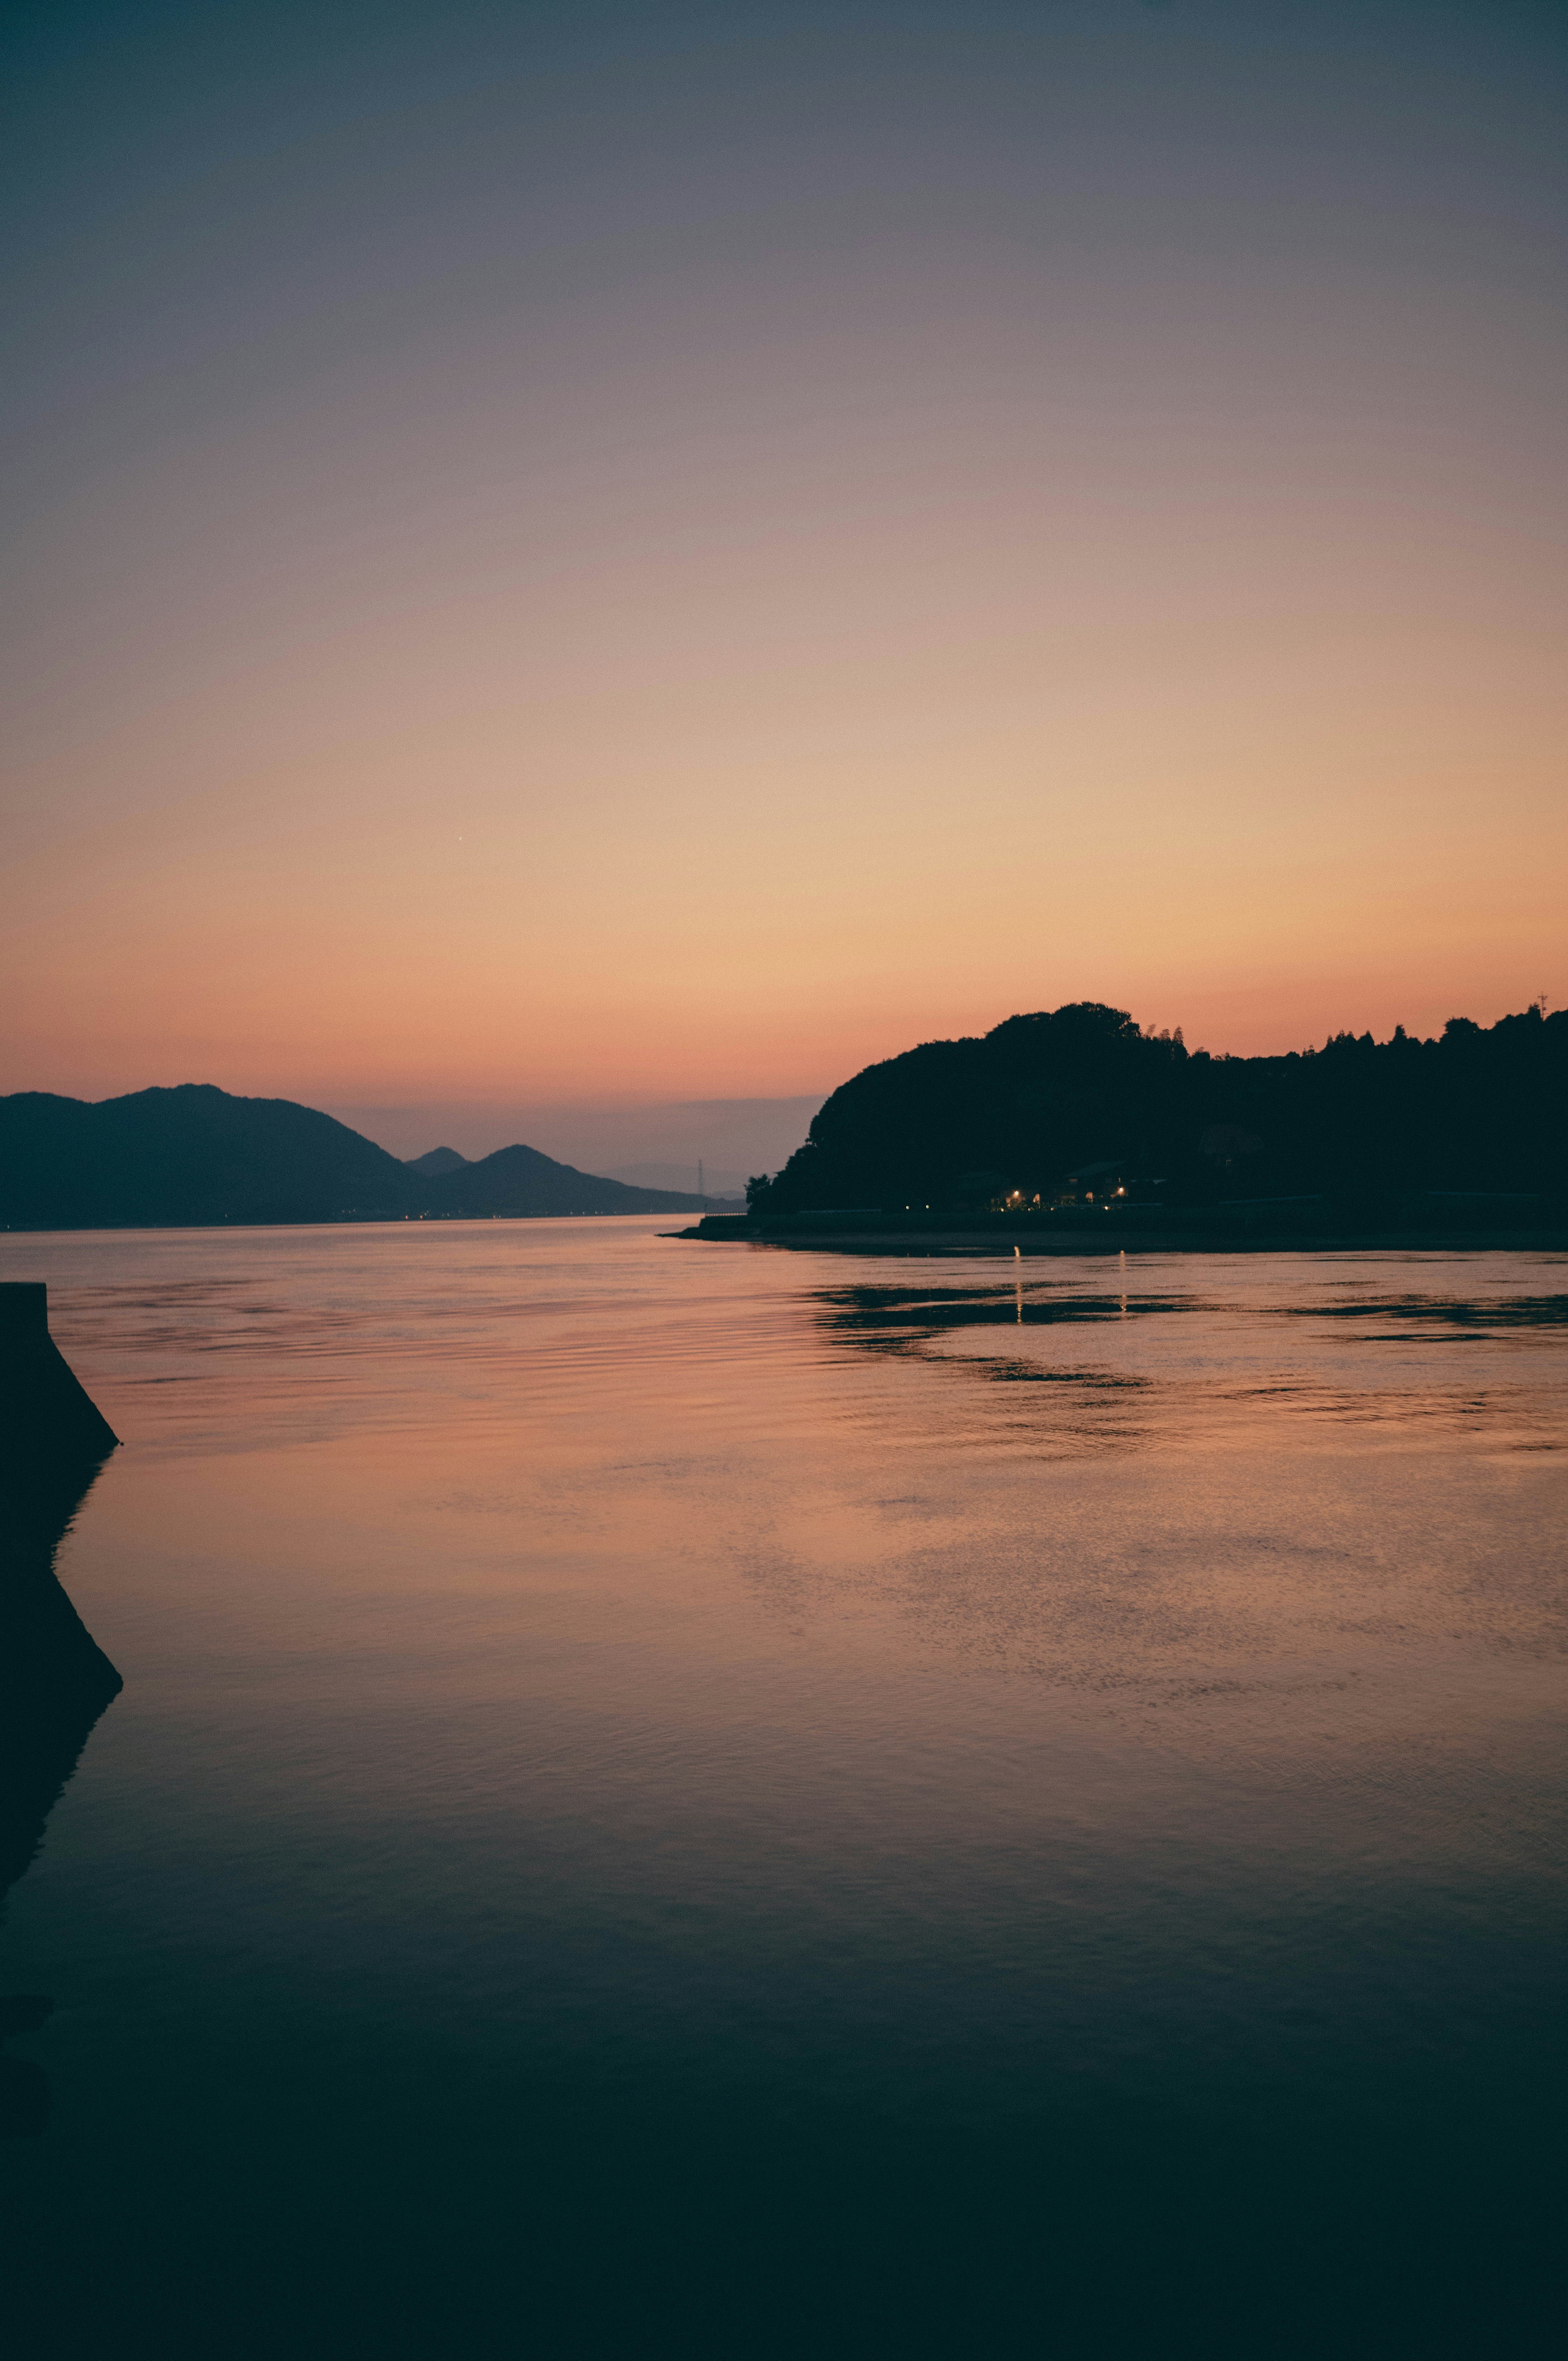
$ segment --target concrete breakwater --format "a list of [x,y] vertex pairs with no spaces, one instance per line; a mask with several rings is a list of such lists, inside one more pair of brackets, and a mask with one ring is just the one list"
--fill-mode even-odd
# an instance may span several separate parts
[[[93,1727],[122,1686],[121,1675],[90,1634],[55,1575],[56,1552],[118,1439],[59,1351],[49,1332],[46,1288],[42,1284],[0,1283],[0,1898],[27,1871],[41,1845],[48,1816],[73,1771]],[[0,2055],[0,2135],[37,2133],[49,2114],[49,2088],[41,2067]],[[50,2012],[50,2000],[40,1994],[0,1995],[0,2035],[36,2030]]]
[[0,1282],[0,1491],[31,1488],[43,1465],[96,1466],[117,1445],[118,1438],[64,1360],[49,1330],[47,1286],[42,1282]]
[[91,1706],[93,1719],[121,1685],[119,1675],[87,1633],[54,1573],[55,1552],[118,1438],[71,1369],[49,1334],[44,1284],[0,1283],[0,1707],[10,1732],[52,1716],[60,1699]]

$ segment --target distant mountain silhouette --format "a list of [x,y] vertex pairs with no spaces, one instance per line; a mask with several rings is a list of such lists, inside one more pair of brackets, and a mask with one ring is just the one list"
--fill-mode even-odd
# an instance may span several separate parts
[[225,1222],[301,1222],[408,1209],[410,1177],[399,1160],[330,1116],[285,1100],[239,1098],[209,1085],[186,1084],[93,1104],[43,1093],[18,1093],[0,1100],[0,1222],[11,1227],[60,1227]]
[[611,1180],[587,1175],[520,1143],[437,1179],[424,1191],[425,1210],[434,1213],[481,1215],[509,1213],[533,1215],[701,1212],[704,1201],[696,1195],[633,1188]]
[[0,1098],[0,1227],[44,1229],[138,1225],[299,1223],[432,1213],[451,1215],[684,1213],[702,1210],[696,1194],[639,1189],[583,1173],[519,1144],[473,1164],[444,1148],[406,1164],[327,1115],[285,1100],[239,1098],[206,1084],[146,1091],[97,1104],[29,1092]]
[[404,1160],[405,1170],[431,1179],[466,1167],[470,1161],[450,1147],[439,1146],[420,1156]]

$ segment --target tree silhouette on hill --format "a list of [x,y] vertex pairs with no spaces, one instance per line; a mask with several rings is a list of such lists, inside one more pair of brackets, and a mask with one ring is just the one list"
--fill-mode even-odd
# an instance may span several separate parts
[[1534,1005],[1487,1028],[1465,1018],[1451,1018],[1440,1039],[1415,1039],[1399,1026],[1387,1042],[1341,1032],[1318,1049],[1255,1059],[1188,1051],[1180,1033],[1145,1033],[1125,1010],[1082,1001],[1007,1019],[983,1037],[929,1042],[865,1069],[832,1093],[813,1121],[807,1141],[772,1180],[752,1182],[748,1198],[762,1218],[834,1206],[953,1210],[998,1201],[1050,1203],[1088,1166],[1113,1167],[1127,1185],[1187,1203],[1323,1192],[1371,1194],[1422,1190],[1556,1195],[1568,1170],[1568,1012]]

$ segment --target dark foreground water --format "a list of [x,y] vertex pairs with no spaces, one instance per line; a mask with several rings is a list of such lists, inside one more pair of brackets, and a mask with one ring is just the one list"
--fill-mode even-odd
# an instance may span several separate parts
[[47,1993],[56,2014],[9,2047],[49,2077],[48,2127],[0,2148],[7,2317],[36,2352],[845,2355],[1542,2354],[1558,2350],[1564,2117],[1564,1577],[1568,1262],[1543,1255],[887,1259],[667,1242],[653,1223],[563,1222],[6,1238],[0,1276],[49,1280],[56,1336],[126,1442],[82,1507],[59,1570],[123,1677],[0,1927],[0,1993]]

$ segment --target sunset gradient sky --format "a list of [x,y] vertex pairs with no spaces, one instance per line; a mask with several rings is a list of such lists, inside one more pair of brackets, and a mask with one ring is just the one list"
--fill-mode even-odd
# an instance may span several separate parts
[[99,1094],[190,1079],[326,1104],[714,1098],[822,1092],[871,1059],[1074,997],[1107,999],[1220,1051],[1293,1048],[1341,1027],[1422,1029],[1566,995],[1568,10],[1549,5],[1223,0],[609,5],[83,5],[8,11],[5,344],[5,1087]]

